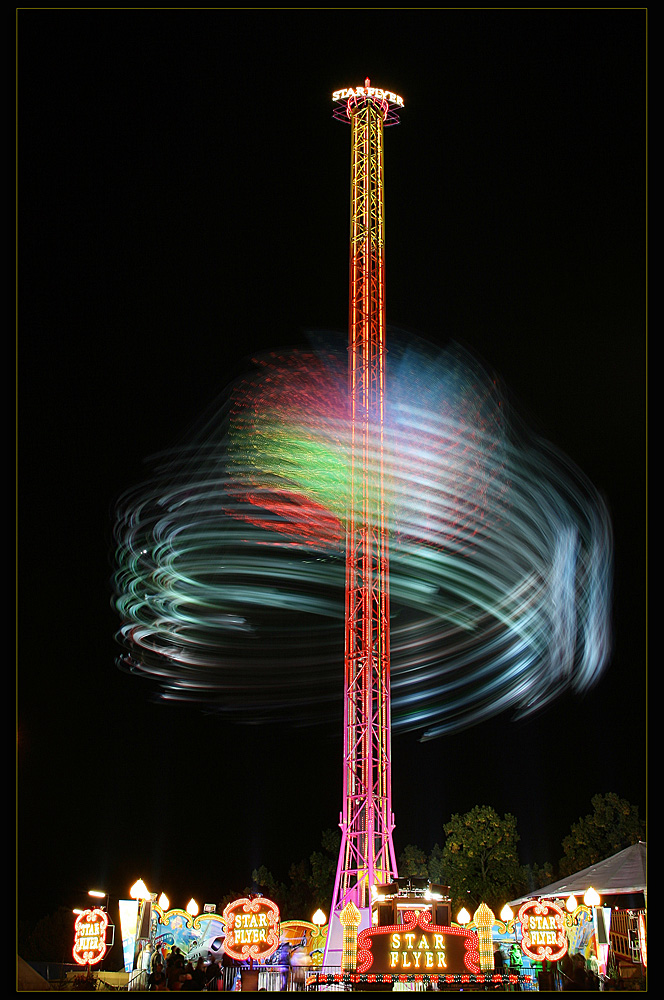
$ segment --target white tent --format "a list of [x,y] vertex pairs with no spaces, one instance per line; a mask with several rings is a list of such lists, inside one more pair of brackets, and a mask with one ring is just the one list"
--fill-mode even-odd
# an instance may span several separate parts
[[607,859],[590,866],[578,872],[509,902],[513,906],[533,898],[559,898],[571,895],[582,896],[591,885],[601,896],[611,896],[625,894],[643,893],[645,898],[647,891],[647,843],[638,842]]

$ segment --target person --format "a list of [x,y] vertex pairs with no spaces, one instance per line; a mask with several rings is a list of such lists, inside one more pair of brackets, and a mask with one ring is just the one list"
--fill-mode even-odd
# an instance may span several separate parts
[[574,970],[572,959],[568,951],[563,957],[558,964],[558,968],[561,986],[561,991],[571,991],[575,989],[575,985],[573,976]]
[[183,962],[183,972],[180,978],[181,980],[181,990],[190,991],[196,988],[193,979],[194,969],[191,961],[188,961],[185,965]]
[[206,972],[204,959],[200,957],[197,962],[195,968],[193,969],[192,976],[193,989],[199,991],[205,990],[206,984]]
[[505,964],[503,954],[499,944],[497,942],[494,947],[494,970],[499,973],[503,974],[505,970]]
[[215,958],[212,957],[206,971],[206,982],[208,990],[218,990],[219,986],[219,980],[221,976],[221,970]]
[[[521,949],[517,943],[513,943],[510,949],[509,958],[509,969],[510,973],[518,976],[521,975],[523,964],[523,958]],[[514,986],[515,991],[521,991],[521,987],[518,983]]]
[[587,972],[588,978],[588,988],[591,990],[599,990],[601,980],[599,962],[595,955],[590,955],[588,962]]
[[161,958],[158,954],[153,963],[152,970],[148,978],[148,989],[165,991],[167,988],[167,980],[161,960]]
[[575,991],[585,991],[593,988],[586,966],[584,955],[579,952],[574,954],[572,958],[573,964],[573,972],[572,977]]
[[173,958],[167,973],[168,981],[168,991],[177,991],[181,990],[186,980],[185,976],[184,961],[182,956],[177,948],[177,953]]

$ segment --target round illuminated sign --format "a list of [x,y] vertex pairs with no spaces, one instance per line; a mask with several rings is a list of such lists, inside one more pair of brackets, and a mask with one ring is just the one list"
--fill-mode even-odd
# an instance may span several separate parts
[[93,965],[98,963],[103,959],[107,949],[106,940],[106,931],[108,924],[108,913],[98,908],[87,910],[78,915],[75,924],[75,941],[73,949],[73,956],[78,965]]
[[231,957],[239,961],[254,960],[263,961],[275,951],[279,944],[279,909],[275,903],[264,897],[251,898],[241,898],[227,905],[223,913],[223,918],[226,928],[226,936],[223,943],[224,951]]
[[564,915],[562,909],[556,904],[550,901],[531,900],[521,906],[518,916],[522,929],[522,951],[534,961],[556,961],[562,958],[567,952],[568,943],[564,928]]

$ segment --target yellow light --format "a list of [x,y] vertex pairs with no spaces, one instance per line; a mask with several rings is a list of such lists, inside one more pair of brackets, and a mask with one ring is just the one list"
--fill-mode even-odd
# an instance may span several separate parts
[[166,894],[162,892],[159,898],[158,903],[160,907],[164,912],[168,910],[170,903],[169,899]]
[[494,919],[494,915],[490,908],[483,901],[476,911],[473,918],[476,925],[484,927],[491,927]]
[[468,924],[471,919],[469,912],[463,907],[459,912],[457,916],[457,922],[462,925]]
[[578,904],[576,898],[573,894],[568,897],[566,904],[566,908],[569,913],[573,913],[576,909]]
[[600,904],[600,897],[596,891],[590,886],[584,896],[584,903],[589,907],[596,906]]
[[89,890],[88,893],[89,896],[97,898],[106,898],[106,893],[102,891],[94,890]]
[[150,900],[151,895],[141,878],[139,879],[134,884],[129,891],[132,898],[137,899]]
[[192,917],[197,915],[199,911],[198,905],[192,896],[186,907],[186,912]]
[[513,919],[514,914],[509,904],[505,904],[503,908],[500,913],[501,920],[506,923]]
[[361,920],[361,915],[359,911],[352,901],[349,901],[339,916],[340,921],[343,926],[350,926],[359,927]]
[[327,920],[325,913],[319,908],[313,915],[312,922],[320,927],[326,924]]
[[491,930],[494,920],[494,915],[491,909],[483,901],[475,912],[473,919],[478,935],[478,947],[480,958],[480,965],[482,969],[493,969],[494,967],[492,934]]

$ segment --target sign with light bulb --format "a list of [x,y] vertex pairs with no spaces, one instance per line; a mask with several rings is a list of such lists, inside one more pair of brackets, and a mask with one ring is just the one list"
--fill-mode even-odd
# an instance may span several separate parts
[[480,972],[480,966],[477,936],[471,931],[460,928],[433,924],[428,910],[405,910],[403,914],[403,924],[368,927],[359,933],[357,944],[357,973],[426,974],[476,974]]
[[75,940],[73,948],[73,958],[80,965],[93,965],[101,962],[107,951],[106,934],[108,923],[108,914],[99,908],[95,908],[78,914],[75,924]]
[[223,943],[224,951],[232,958],[239,961],[254,960],[260,962],[272,955],[279,945],[280,917],[278,906],[266,897],[238,898],[226,906],[223,913],[226,930],[226,936]]
[[530,900],[521,906],[518,916],[522,929],[522,950],[532,961],[557,961],[566,954],[568,946],[567,936],[565,932],[565,917],[561,908],[554,902],[547,900]]

